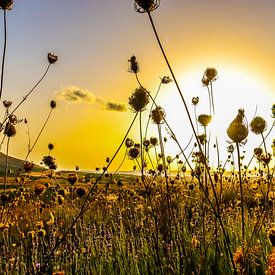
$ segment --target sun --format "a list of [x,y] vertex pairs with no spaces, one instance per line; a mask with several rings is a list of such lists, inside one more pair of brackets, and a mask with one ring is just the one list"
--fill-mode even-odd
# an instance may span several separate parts
[[[226,131],[230,123],[235,117],[240,108],[245,110],[245,115],[248,125],[255,115],[261,116],[267,121],[268,127],[267,131],[272,126],[273,120],[271,116],[271,109],[274,98],[272,95],[272,89],[265,83],[259,79],[253,73],[241,69],[237,70],[229,66],[224,66],[215,68],[218,70],[218,79],[213,83],[213,87],[215,114],[212,113],[212,120],[209,129],[209,135],[211,135],[210,145],[214,144],[216,137],[218,138],[220,144],[221,153],[225,158],[227,154],[226,149],[230,140],[227,135]],[[166,113],[167,121],[173,130],[183,147],[189,142],[192,135],[192,130],[189,123],[184,106],[176,88],[173,84],[169,84],[161,90],[157,99],[157,103],[163,107]],[[201,81],[205,68],[199,68],[189,72],[182,73],[178,81],[180,85],[195,127],[197,129],[194,106],[191,102],[193,97],[199,97],[199,102],[196,108],[196,114],[210,114],[207,88],[203,86]],[[246,144],[242,150],[249,152],[248,159],[253,153],[253,148],[257,147],[262,142],[260,137],[250,132]],[[171,155],[179,153],[179,149],[175,144],[167,143],[167,149]],[[203,128],[198,125],[198,130],[199,134],[203,133]],[[271,144],[272,138],[271,134],[267,140],[267,144]],[[188,149],[191,149],[193,142]],[[216,158],[213,156],[213,163]]]

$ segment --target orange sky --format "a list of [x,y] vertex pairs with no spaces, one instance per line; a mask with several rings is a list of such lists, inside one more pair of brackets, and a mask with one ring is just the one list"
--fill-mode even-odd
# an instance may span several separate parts
[[[136,13],[133,8],[133,1],[93,1],[53,0],[45,1],[29,0],[27,6],[25,0],[17,0],[14,5],[14,9],[8,13],[8,42],[7,65],[3,98],[17,103],[39,78],[47,65],[45,56],[49,51],[59,55],[59,61],[51,69],[47,77],[32,96],[17,113],[19,117],[27,117],[30,125],[30,138],[34,141],[47,116],[51,99],[56,99],[57,106],[40,140],[30,156],[30,160],[38,162],[48,153],[47,144],[51,141],[55,146],[53,153],[60,168],[74,168],[77,164],[83,169],[93,169],[97,166],[102,167],[107,156],[112,156],[124,135],[134,115],[129,110],[122,112],[107,109],[111,102],[126,106],[131,93],[138,85],[133,75],[127,72],[129,57],[135,53],[141,66],[140,78],[144,86],[154,94],[158,86],[160,76],[170,75],[159,49],[146,15]],[[239,107],[245,107],[248,120],[252,118],[257,105],[257,114],[265,117],[270,127],[273,121],[270,116],[270,110],[275,98],[275,82],[274,75],[275,53],[274,18],[275,2],[270,0],[258,1],[194,1],[162,0],[160,6],[152,15],[169,58],[192,111],[191,98],[198,95],[201,99],[200,112],[206,112],[208,104],[206,91],[199,82],[206,67],[216,67],[219,72],[219,77],[215,84],[214,90],[216,94],[218,125],[215,129],[223,141],[229,140],[225,133],[226,125],[234,118]],[[190,139],[191,131],[174,85],[172,83],[160,90],[159,103],[166,109],[167,117],[178,134],[183,146]],[[25,125],[19,125],[17,136],[11,140],[10,154],[24,159],[28,142]],[[247,150],[256,146],[259,138],[250,134]],[[167,145],[168,154],[176,154],[178,149],[173,146],[171,139]],[[129,135],[138,141],[138,123]],[[111,168],[116,169],[123,156],[124,150],[118,157]],[[127,160],[121,170],[130,169],[134,163]],[[74,91],[82,91],[82,98],[72,98]],[[150,134],[156,135],[156,125],[150,125]],[[269,140],[269,145],[274,135],[274,131]],[[144,113],[145,122],[148,114]]]

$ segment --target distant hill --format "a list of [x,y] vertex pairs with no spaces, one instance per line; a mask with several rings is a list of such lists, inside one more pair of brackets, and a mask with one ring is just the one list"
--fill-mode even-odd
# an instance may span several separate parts
[[[8,159],[8,169],[11,169],[11,173],[14,175],[22,165],[24,160],[16,158],[11,156],[9,156]],[[0,175],[4,175],[5,171],[6,155],[0,152]],[[44,168],[40,166],[35,164],[33,170],[34,171],[42,171]]]

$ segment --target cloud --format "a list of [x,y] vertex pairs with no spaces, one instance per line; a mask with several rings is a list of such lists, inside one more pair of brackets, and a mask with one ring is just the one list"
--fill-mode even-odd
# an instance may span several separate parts
[[76,86],[71,85],[71,86],[68,87],[58,92],[57,96],[61,99],[73,102],[84,102],[93,103],[96,101],[96,97],[91,91],[84,89],[82,89]]
[[96,96],[94,93],[86,89],[83,89],[76,86],[71,85],[57,93],[57,97],[62,100],[69,101],[73,103],[84,103],[95,104],[99,105],[103,110],[115,111],[120,112],[128,111],[127,110],[126,104],[114,102],[109,100],[105,100],[104,98]]
[[117,111],[122,112],[127,111],[126,104],[120,103],[110,102],[106,102],[106,110]]

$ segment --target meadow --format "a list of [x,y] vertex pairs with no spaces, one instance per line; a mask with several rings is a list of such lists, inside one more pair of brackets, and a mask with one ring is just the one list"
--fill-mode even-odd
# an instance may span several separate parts
[[[4,115],[0,127],[2,138],[1,144],[0,211],[0,274],[209,274],[275,274],[275,193],[274,170],[275,140],[268,142],[274,132],[275,104],[270,104],[270,115],[274,123],[268,127],[265,118],[256,114],[249,122],[242,108],[232,115],[232,122],[228,125],[227,136],[219,139],[230,140],[226,149],[226,157],[221,155],[218,138],[211,135],[211,122],[215,115],[215,102],[214,95],[215,83],[218,79],[218,71],[211,67],[205,69],[202,79],[202,85],[206,90],[206,100],[209,106],[207,113],[198,114],[196,109],[202,100],[195,95],[190,102],[186,102],[159,38],[151,13],[159,7],[160,1],[135,0],[135,11],[147,14],[171,76],[165,76],[160,79],[158,91],[153,95],[146,90],[139,77],[140,65],[136,56],[130,56],[128,72],[137,80],[137,87],[128,98],[128,106],[133,115],[133,120],[113,155],[92,171],[83,171],[77,165],[73,171],[59,170],[54,155],[54,144],[49,142],[46,155],[41,155],[41,164],[34,164],[29,158],[58,104],[54,99],[49,104],[49,113],[36,139],[28,144],[26,156],[21,160],[9,157],[10,141],[16,134],[17,124],[28,124],[27,119],[18,119],[15,112],[32,94],[46,75],[51,66],[58,62],[58,57],[50,52],[47,56],[48,66],[45,72],[35,85],[18,104],[3,100]],[[158,104],[157,97],[162,85],[175,84],[190,123],[193,134],[188,144],[182,144],[167,121],[165,110]],[[242,148],[249,142],[248,132],[259,137],[259,144],[249,153]],[[121,165],[115,170],[109,169],[120,151],[125,152]],[[167,143],[174,143],[179,153],[173,156],[166,154]],[[0,1],[0,7],[5,15],[13,5],[13,1]],[[134,139],[128,136],[136,120],[139,125],[139,136]],[[133,168],[129,173],[120,172],[120,168],[126,160],[131,161]],[[2,93],[5,58],[5,49],[2,61],[0,98]],[[148,127],[156,127],[158,136],[148,136]],[[216,165],[210,164],[210,157],[215,156]],[[146,110],[150,113],[144,118],[143,114]],[[246,154],[253,157],[247,161]],[[189,113],[192,107],[194,114]]]

